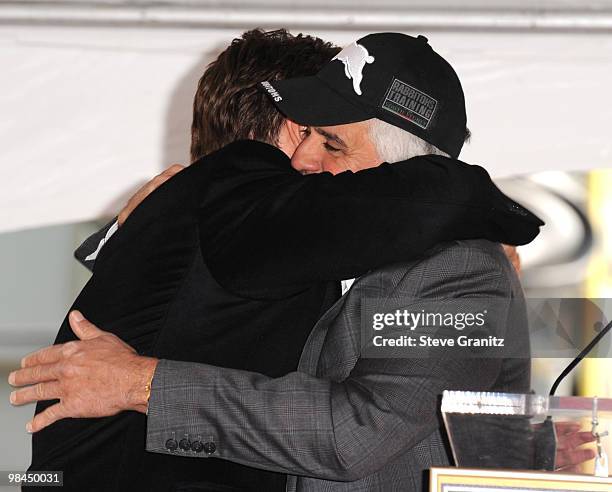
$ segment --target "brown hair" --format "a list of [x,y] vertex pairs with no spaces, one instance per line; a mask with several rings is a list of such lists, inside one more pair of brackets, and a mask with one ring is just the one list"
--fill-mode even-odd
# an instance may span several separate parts
[[334,56],[339,52],[339,48],[318,38],[299,34],[295,36],[283,29],[267,32],[260,29],[244,32],[240,38],[236,38],[206,69],[199,82],[194,100],[191,136],[191,157],[193,161],[236,140],[249,138],[275,144],[284,118],[271,103],[266,95],[257,88],[258,83],[264,81],[314,75]]

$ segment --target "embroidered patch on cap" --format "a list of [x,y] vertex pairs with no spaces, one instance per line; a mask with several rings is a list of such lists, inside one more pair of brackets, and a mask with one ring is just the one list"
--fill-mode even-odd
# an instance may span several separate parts
[[437,101],[432,97],[397,79],[394,79],[386,94],[386,95],[381,107],[401,117],[414,123],[421,128],[426,129],[431,121],[437,105]]

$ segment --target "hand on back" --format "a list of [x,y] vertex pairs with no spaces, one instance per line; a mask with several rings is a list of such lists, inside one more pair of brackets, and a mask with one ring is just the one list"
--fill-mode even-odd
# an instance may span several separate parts
[[186,167],[179,164],[174,164],[152,179],[144,185],[129,199],[127,203],[118,215],[118,223],[120,227],[137,206],[152,192],[169,179],[185,168]]

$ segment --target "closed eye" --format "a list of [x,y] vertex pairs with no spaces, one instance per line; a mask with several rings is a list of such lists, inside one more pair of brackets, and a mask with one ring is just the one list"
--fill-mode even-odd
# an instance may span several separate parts
[[330,152],[339,152],[342,150],[340,149],[332,146],[328,143],[326,142],[323,144],[325,149]]

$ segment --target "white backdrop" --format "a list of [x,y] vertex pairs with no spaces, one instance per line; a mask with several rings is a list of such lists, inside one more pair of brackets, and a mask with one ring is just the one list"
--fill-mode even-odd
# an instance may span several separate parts
[[[223,28],[200,25],[129,23],[109,26],[107,21],[70,23],[39,20],[30,22],[0,8],[0,56],[2,72],[0,79],[0,232],[112,216],[136,187],[172,162],[187,162],[192,99],[196,82],[207,62],[235,36],[252,25]],[[582,29],[462,29],[455,27],[421,28],[407,24],[406,33],[427,35],[433,47],[452,63],[463,81],[473,139],[460,158],[486,167],[497,177],[550,169],[563,170],[609,167],[612,155],[612,33],[605,28]],[[315,27],[302,29],[343,45],[367,32],[344,27],[335,31]]]

